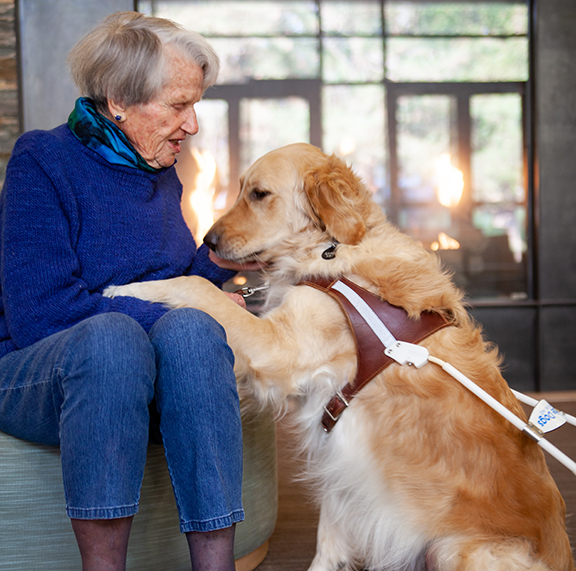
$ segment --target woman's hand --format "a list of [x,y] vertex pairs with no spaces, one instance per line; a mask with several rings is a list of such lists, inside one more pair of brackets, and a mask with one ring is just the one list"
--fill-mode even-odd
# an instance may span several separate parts
[[[236,271],[257,271],[263,268],[265,264],[261,262],[255,262],[257,261],[242,264],[232,261],[219,258],[214,252],[210,250],[209,255],[210,260],[221,268]],[[246,303],[244,297],[238,293],[223,292],[242,308],[246,309]]]
[[243,308],[246,309],[246,303],[244,298],[241,294],[226,292],[222,292],[224,293],[230,298],[238,305]]
[[257,271],[265,267],[264,263],[255,261],[242,264],[233,261],[227,260],[220,258],[210,249],[209,256],[210,260],[217,265],[223,269],[233,270],[238,271]]

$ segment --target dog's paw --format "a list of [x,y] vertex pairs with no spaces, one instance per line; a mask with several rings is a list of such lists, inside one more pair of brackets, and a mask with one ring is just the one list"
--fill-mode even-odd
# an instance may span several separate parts
[[107,297],[112,298],[123,296],[128,297],[141,297],[142,292],[140,291],[139,284],[135,283],[131,284],[116,286],[110,286],[104,289],[103,296]]
[[173,308],[186,306],[185,300],[180,299],[178,295],[179,286],[183,284],[187,278],[174,278],[170,280],[163,280],[139,282],[135,282],[124,285],[110,286],[103,291],[103,295],[110,298],[121,297],[131,297],[154,303],[161,303]]
[[106,288],[105,288],[102,294],[105,297],[113,298],[124,294],[118,292],[120,292],[122,286],[110,286]]

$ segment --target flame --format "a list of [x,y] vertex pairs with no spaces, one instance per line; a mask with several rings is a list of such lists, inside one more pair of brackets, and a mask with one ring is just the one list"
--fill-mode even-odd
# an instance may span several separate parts
[[451,164],[451,157],[449,153],[444,153],[435,161],[435,167],[437,178],[437,194],[439,202],[444,206],[450,208],[454,207],[458,205],[462,197],[464,186],[463,173]]
[[431,244],[431,248],[433,251],[442,250],[456,250],[460,248],[460,243],[455,239],[449,236],[443,232],[440,232],[438,236],[438,240]]
[[340,140],[339,151],[342,156],[346,156],[351,154],[355,152],[356,148],[356,139],[353,137],[344,137]]
[[190,196],[190,204],[197,218],[197,223],[194,235],[196,243],[200,244],[215,220],[214,209],[215,181],[217,164],[214,157],[207,149],[201,152],[192,147],[191,152],[198,166],[198,172],[196,176],[194,190]]

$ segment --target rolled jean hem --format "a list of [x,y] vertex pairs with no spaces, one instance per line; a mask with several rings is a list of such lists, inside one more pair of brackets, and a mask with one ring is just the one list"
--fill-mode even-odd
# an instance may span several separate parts
[[180,527],[181,533],[194,532],[208,532],[227,528],[244,520],[245,516],[243,509],[233,511],[230,515],[203,521],[197,521],[181,522]]
[[139,504],[131,504],[133,505],[105,508],[77,508],[67,507],[66,511],[69,518],[73,519],[94,520],[116,519],[119,518],[130,517],[134,515],[138,512]]

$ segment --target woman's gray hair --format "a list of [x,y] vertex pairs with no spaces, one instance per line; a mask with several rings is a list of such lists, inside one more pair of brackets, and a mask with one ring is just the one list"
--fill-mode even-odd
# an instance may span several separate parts
[[107,17],[73,47],[68,57],[68,63],[72,77],[82,95],[93,99],[99,111],[107,111],[107,101],[111,100],[126,106],[148,103],[157,96],[168,81],[166,58],[166,47],[172,48],[187,59],[201,67],[204,75],[203,91],[215,83],[219,69],[219,59],[212,47],[201,35],[185,29],[171,20],[148,16],[135,12],[118,12]]

